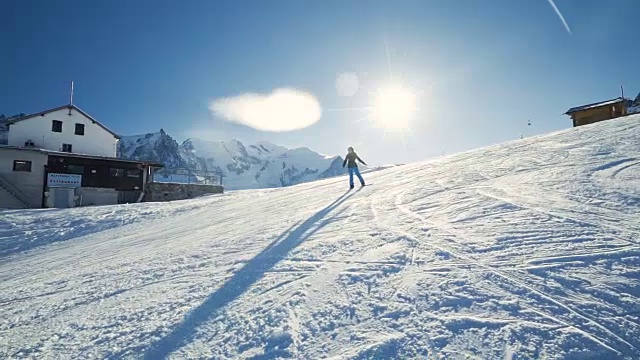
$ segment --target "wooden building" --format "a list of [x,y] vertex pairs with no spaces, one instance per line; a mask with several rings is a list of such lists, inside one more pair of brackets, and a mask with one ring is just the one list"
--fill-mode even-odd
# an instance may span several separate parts
[[628,101],[621,97],[613,99],[580,106],[569,109],[565,114],[570,116],[572,119],[574,127],[590,124],[627,115],[627,109]]

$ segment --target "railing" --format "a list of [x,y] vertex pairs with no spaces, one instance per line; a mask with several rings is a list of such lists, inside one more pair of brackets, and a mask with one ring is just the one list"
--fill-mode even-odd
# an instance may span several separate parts
[[5,124],[0,119],[0,145],[7,145],[8,141],[8,130]]
[[222,185],[222,178],[219,173],[206,170],[196,170],[185,168],[164,168],[153,173],[151,181],[156,182],[168,182],[194,184],[207,184]]
[[16,187],[1,175],[0,176],[0,187],[4,188],[7,191],[24,205],[28,208],[31,207],[31,206],[25,195]]

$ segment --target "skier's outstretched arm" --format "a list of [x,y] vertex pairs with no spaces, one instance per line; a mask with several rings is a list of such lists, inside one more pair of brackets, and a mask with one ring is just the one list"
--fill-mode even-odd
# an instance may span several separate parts
[[346,156],[342,164],[342,167],[345,167],[347,160]]
[[362,164],[366,166],[367,165],[363,160],[358,157],[360,156],[357,156],[357,160],[359,160]]

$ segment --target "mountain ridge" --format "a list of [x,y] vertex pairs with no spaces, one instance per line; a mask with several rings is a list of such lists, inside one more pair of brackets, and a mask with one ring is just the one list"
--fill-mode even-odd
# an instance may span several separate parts
[[306,147],[299,147],[291,149],[265,141],[246,145],[239,140],[212,141],[195,138],[189,138],[180,143],[162,129],[158,132],[126,136],[121,138],[118,150],[118,157],[126,159],[155,161],[164,164],[165,168],[156,172],[155,181],[192,182],[201,183],[222,182],[228,190],[238,189],[284,187],[343,174],[342,164],[343,158],[339,156],[327,156],[314,151]]

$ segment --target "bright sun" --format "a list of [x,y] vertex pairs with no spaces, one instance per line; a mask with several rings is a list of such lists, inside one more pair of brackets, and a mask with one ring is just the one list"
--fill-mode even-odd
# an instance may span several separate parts
[[382,128],[400,130],[408,128],[411,120],[416,110],[416,94],[408,89],[399,85],[384,87],[377,90],[373,95],[373,101],[370,118]]

